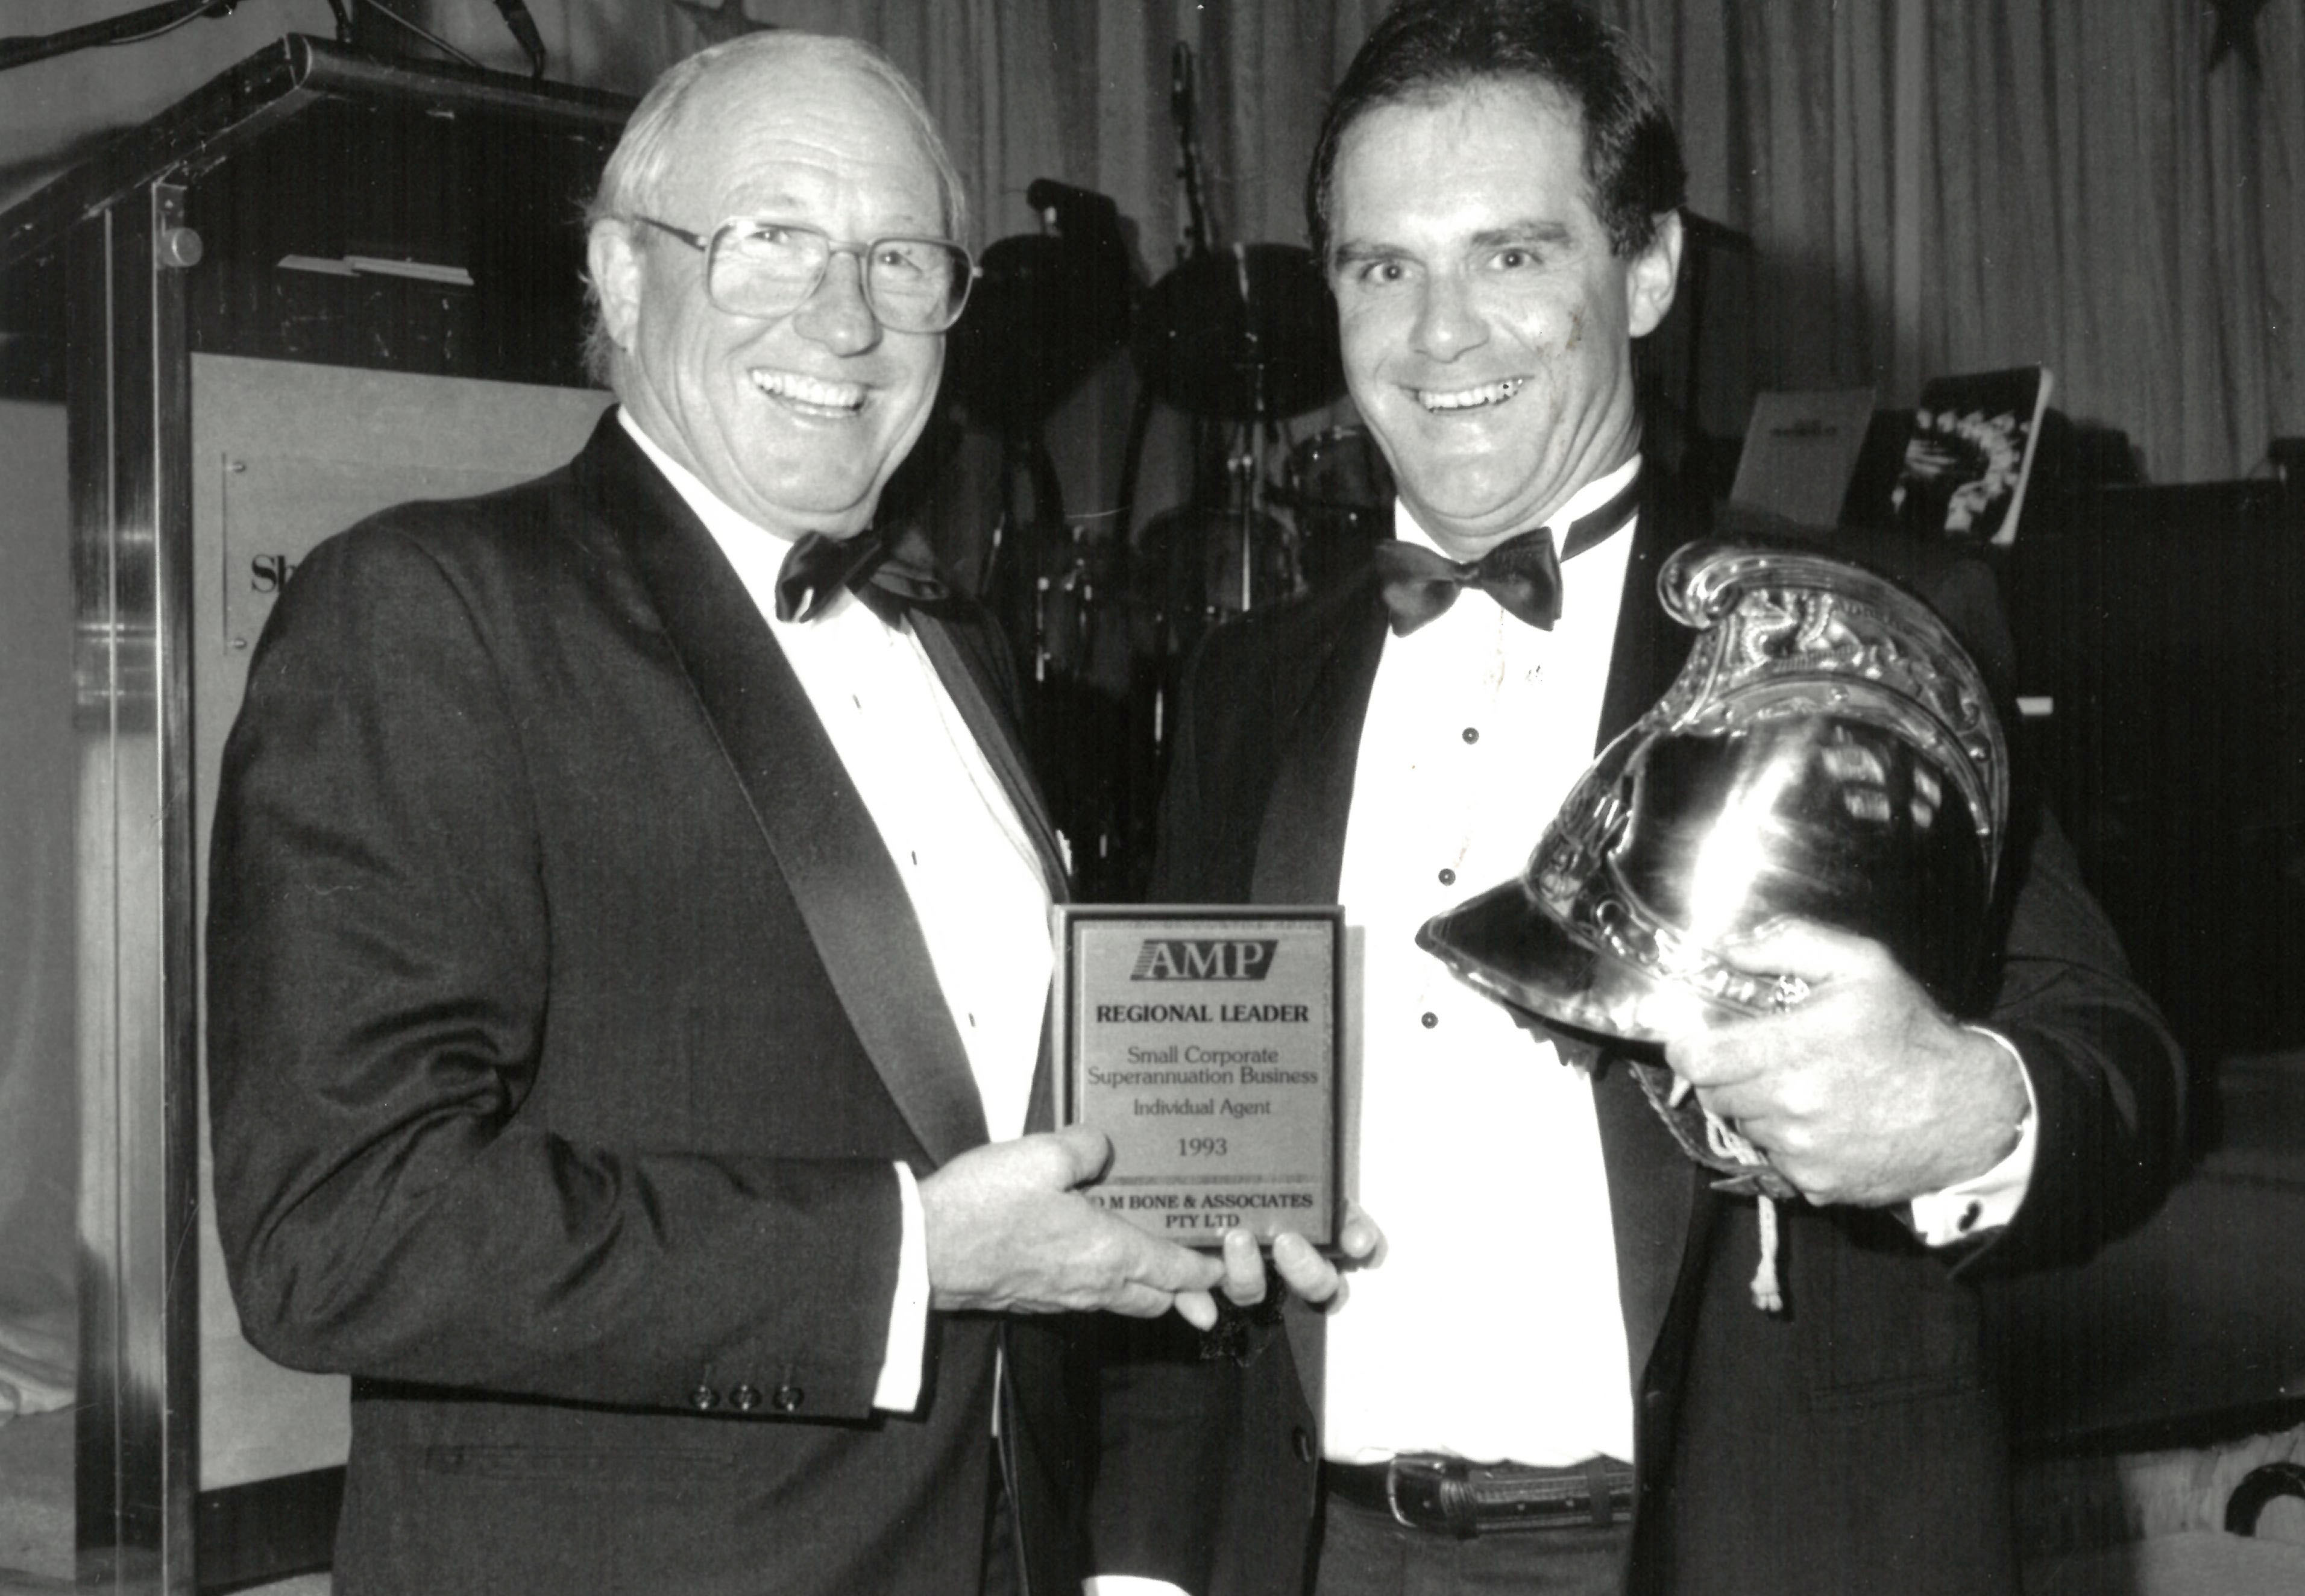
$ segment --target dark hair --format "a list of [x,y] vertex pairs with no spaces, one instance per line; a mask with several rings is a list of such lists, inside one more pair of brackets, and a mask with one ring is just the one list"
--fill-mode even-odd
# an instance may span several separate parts
[[1334,166],[1342,136],[1359,117],[1379,106],[1514,79],[1532,79],[1555,88],[1580,109],[1585,137],[1585,168],[1595,209],[1618,256],[1635,254],[1653,242],[1657,215],[1678,208],[1685,200],[1686,172],[1673,127],[1645,62],[1624,35],[1569,0],[1403,0],[1372,30],[1331,97],[1306,185],[1308,224],[1315,255],[1326,262]]

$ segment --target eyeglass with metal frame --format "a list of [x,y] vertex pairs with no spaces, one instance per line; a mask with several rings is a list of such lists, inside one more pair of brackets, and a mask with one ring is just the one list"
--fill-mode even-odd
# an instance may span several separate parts
[[840,242],[813,225],[761,217],[730,217],[705,236],[642,214],[628,218],[664,233],[706,254],[705,289],[710,303],[731,314],[772,319],[795,310],[817,292],[836,254],[856,256],[864,300],[880,324],[892,331],[931,334],[947,330],[958,320],[980,269],[963,247],[945,240],[895,235],[862,242]]

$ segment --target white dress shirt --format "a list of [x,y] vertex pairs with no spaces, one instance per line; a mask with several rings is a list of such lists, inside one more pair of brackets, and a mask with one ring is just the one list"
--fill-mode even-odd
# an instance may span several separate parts
[[[893,628],[845,591],[806,623],[775,618],[775,585],[790,543],[744,518],[651,440],[625,411],[622,424],[701,518],[748,590],[807,697],[898,870],[918,920],[939,983],[965,1049],[992,1141],[1010,1140],[1022,1133],[1047,1006],[1053,955],[1049,923],[1051,887],[1016,812],[907,621]],[[929,1294],[921,1203],[910,1170],[897,1164],[905,1218],[898,1286],[875,1405],[901,1412],[917,1406],[923,1380]]]
[[[1425,920],[1519,872],[1545,825],[1592,759],[1631,539],[1629,527],[1563,565],[1563,614],[1550,632],[1521,623],[1477,589],[1464,589],[1450,609],[1406,637],[1387,633],[1361,736],[1339,894],[1362,947],[1357,1083],[1358,1200],[1386,1233],[1384,1262],[1356,1276],[1349,1302],[1327,1322],[1325,1449],[1338,1461],[1374,1462],[1404,1451],[1448,1451],[1476,1459],[1555,1465],[1602,1454],[1630,1457],[1632,1417],[1610,1208],[1590,1082],[1495,1002],[1463,982],[1413,940]],[[1561,526],[1612,497],[1637,468],[1630,463],[1577,493],[1554,520]],[[1395,513],[1399,539],[1433,547],[1403,506]]]

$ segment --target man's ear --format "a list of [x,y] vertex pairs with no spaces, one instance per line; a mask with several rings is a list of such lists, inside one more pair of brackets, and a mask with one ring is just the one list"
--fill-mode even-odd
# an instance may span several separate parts
[[589,276],[600,300],[601,326],[617,346],[629,352],[634,342],[645,266],[641,248],[629,226],[620,221],[603,219],[593,224],[589,233],[587,253]]
[[1655,229],[1650,243],[1626,262],[1629,335],[1639,338],[1654,330],[1671,309],[1675,294],[1683,243],[1683,228],[1678,210],[1661,213],[1655,219]]

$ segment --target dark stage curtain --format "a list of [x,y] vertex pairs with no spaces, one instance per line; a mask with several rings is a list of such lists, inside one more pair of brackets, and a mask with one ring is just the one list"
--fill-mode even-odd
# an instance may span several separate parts
[[[1601,0],[1656,63],[1688,148],[1694,208],[1755,241],[1745,389],[1875,385],[1884,405],[1908,404],[1930,375],[2039,361],[2055,370],[2060,409],[2127,431],[2153,480],[2231,479],[2260,466],[2269,437],[2305,432],[2305,6],[2275,1],[2253,23],[2257,69],[2232,47],[2213,65],[2217,13],[2193,0],[2003,0],[1968,5],[1796,0]],[[1211,206],[1222,239],[1302,242],[1301,183],[1323,98],[1382,6],[1379,0],[721,0],[718,8],[673,0],[532,0],[560,75],[628,88],[706,37],[760,22],[850,32],[877,41],[923,81],[980,200],[979,242],[1033,228],[1023,190],[1043,175],[1110,193],[1137,226],[1140,261],[1152,276],[1171,264],[1179,209],[1168,103],[1170,45],[1181,37],[1197,46]],[[431,0],[432,22],[480,55],[517,64],[492,8],[465,0]]]
[[[2213,66],[2219,13],[2197,0],[2006,0],[1949,6],[1916,0],[1598,0],[1656,60],[1689,149],[1694,208],[1752,237],[1756,266],[1741,348],[1743,389],[1875,385],[1884,405],[1909,404],[1929,375],[2040,361],[2056,371],[2060,409],[2127,431],[2156,481],[2225,480],[2259,467],[2269,437],[2305,432],[2305,4],[2273,0],[2250,27],[2258,68],[2231,47]],[[1168,106],[1170,46],[1181,37],[1197,46],[1212,214],[1224,240],[1301,242],[1300,182],[1322,98],[1382,4],[1358,0],[530,0],[557,79],[636,91],[668,61],[731,30],[770,24],[847,32],[878,42],[924,85],[978,200],[977,242],[1035,229],[1025,185],[1044,176],[1110,193],[1135,226],[1138,263],[1149,280],[1173,264],[1179,205]],[[331,31],[324,0],[246,0],[228,20],[197,21],[152,42],[54,59],[11,73],[0,103],[0,199],[13,199],[110,128],[136,122],[283,30]],[[484,0],[389,0],[464,50],[511,71],[525,65],[495,7]],[[1077,420],[1064,467],[1084,505],[1118,471],[1105,403]],[[9,31],[49,32],[130,5],[16,0]]]

